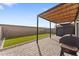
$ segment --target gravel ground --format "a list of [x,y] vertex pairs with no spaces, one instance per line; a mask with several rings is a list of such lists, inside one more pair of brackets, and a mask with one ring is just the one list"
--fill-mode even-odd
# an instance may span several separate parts
[[[36,41],[34,41],[34,42],[26,44],[12,48],[1,51],[0,50],[0,55],[3,56],[39,56],[38,49],[37,48]],[[57,37],[54,35],[53,34],[52,39],[48,38],[46,38],[39,40],[39,44],[41,52],[43,56],[58,56],[60,52],[60,48],[58,42],[59,37]]]

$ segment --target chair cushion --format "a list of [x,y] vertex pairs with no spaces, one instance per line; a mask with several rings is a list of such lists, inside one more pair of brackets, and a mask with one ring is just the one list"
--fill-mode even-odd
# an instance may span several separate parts
[[72,47],[76,47],[79,48],[79,38],[73,35],[65,35],[67,36],[62,36],[64,37],[60,38],[59,43],[61,43]]
[[61,43],[60,42],[60,46],[69,50],[76,51],[78,51],[78,48],[76,47],[74,47]]

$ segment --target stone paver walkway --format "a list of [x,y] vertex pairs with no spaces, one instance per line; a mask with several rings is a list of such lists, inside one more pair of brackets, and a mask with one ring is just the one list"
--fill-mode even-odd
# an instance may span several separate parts
[[[0,55],[5,56],[39,56],[38,49],[37,48],[36,41],[34,41],[34,42],[26,44],[12,48],[6,50],[0,51]],[[42,55],[45,56],[55,56],[59,55],[60,49],[58,42],[59,37],[58,39],[54,34],[52,37],[52,39],[48,38],[46,38],[39,40],[39,43]]]

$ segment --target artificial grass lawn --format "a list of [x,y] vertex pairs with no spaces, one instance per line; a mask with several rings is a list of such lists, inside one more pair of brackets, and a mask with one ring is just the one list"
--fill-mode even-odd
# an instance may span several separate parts
[[[28,42],[32,42],[30,41],[36,40],[36,35],[30,35],[32,36],[27,36],[15,38],[6,38],[4,44],[3,48],[4,46],[4,48],[10,46],[15,45],[19,43]],[[39,34],[39,39],[40,39],[44,38],[48,36],[48,34]]]

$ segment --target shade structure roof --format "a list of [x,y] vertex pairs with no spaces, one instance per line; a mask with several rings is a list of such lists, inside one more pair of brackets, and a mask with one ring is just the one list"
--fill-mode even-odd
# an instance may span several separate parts
[[62,3],[64,4],[60,4],[52,8],[48,9],[49,10],[42,12],[44,13],[39,14],[39,18],[40,17],[52,22],[57,23],[70,22],[72,22],[76,20],[79,10],[79,4],[77,3]]

